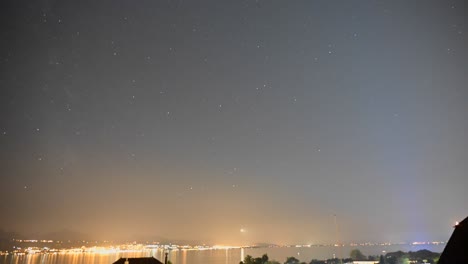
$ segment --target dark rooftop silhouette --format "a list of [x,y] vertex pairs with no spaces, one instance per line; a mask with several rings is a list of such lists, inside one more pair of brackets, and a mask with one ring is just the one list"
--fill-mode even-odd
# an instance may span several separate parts
[[[141,258],[128,258],[129,264],[163,264],[162,262],[158,260],[153,257],[143,257]],[[125,264],[125,261],[128,259],[126,258],[121,258],[119,259],[112,264]]]
[[468,217],[461,222],[456,225],[455,229],[450,238],[442,253],[440,258],[438,264],[445,264],[464,263],[468,263]]

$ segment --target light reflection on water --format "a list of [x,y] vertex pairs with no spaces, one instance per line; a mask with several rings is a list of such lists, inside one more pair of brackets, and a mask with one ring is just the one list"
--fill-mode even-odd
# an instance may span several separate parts
[[[243,256],[248,255],[259,257],[264,254],[268,254],[269,258],[284,262],[287,256],[293,256],[303,261],[308,262],[312,259],[323,259],[332,258],[334,253],[338,258],[340,253],[337,247],[304,247],[300,248],[290,247],[285,247],[281,248],[258,248],[236,249],[198,250],[176,250],[170,251],[168,258],[174,264],[238,264]],[[144,251],[101,254],[94,253],[58,254],[37,254],[13,256],[0,256],[0,264],[110,264],[122,257],[154,257],[164,262],[165,250],[153,249]],[[379,255],[384,252],[391,252],[400,250],[405,251],[415,251],[423,249],[427,249],[436,252],[442,252],[445,245],[394,245],[390,246],[376,246],[354,247],[345,246],[342,250],[344,257],[348,257],[350,251],[355,248],[359,248],[365,255]]]

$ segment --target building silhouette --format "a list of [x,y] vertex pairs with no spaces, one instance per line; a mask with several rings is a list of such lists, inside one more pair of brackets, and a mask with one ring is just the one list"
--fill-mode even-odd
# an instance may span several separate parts
[[128,260],[128,264],[163,264],[162,262],[153,257],[142,257],[140,258],[121,258],[114,262],[113,264],[126,264],[127,259]]
[[455,225],[455,229],[452,234],[439,259],[438,264],[449,264],[468,263],[468,217],[461,222]]

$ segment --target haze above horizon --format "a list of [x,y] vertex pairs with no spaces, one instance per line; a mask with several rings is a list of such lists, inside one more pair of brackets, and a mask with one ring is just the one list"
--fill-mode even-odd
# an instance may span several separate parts
[[346,1],[306,1],[298,2],[268,1],[114,1],[71,2],[42,0],[38,1],[3,1],[0,5],[1,31],[0,70],[0,229],[28,234],[70,230],[83,231],[99,238],[156,236],[179,240],[208,241],[221,244],[238,244],[264,241],[279,244],[333,243],[340,241],[446,241],[452,232],[452,225],[467,216],[468,114],[466,4],[462,1],[394,1],[368,0],[357,3]]

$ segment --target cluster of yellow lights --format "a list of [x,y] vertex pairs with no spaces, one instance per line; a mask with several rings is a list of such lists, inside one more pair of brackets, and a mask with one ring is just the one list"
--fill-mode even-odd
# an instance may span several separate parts
[[219,245],[215,245],[211,248],[214,249],[233,249],[240,248],[240,246],[235,246]]

